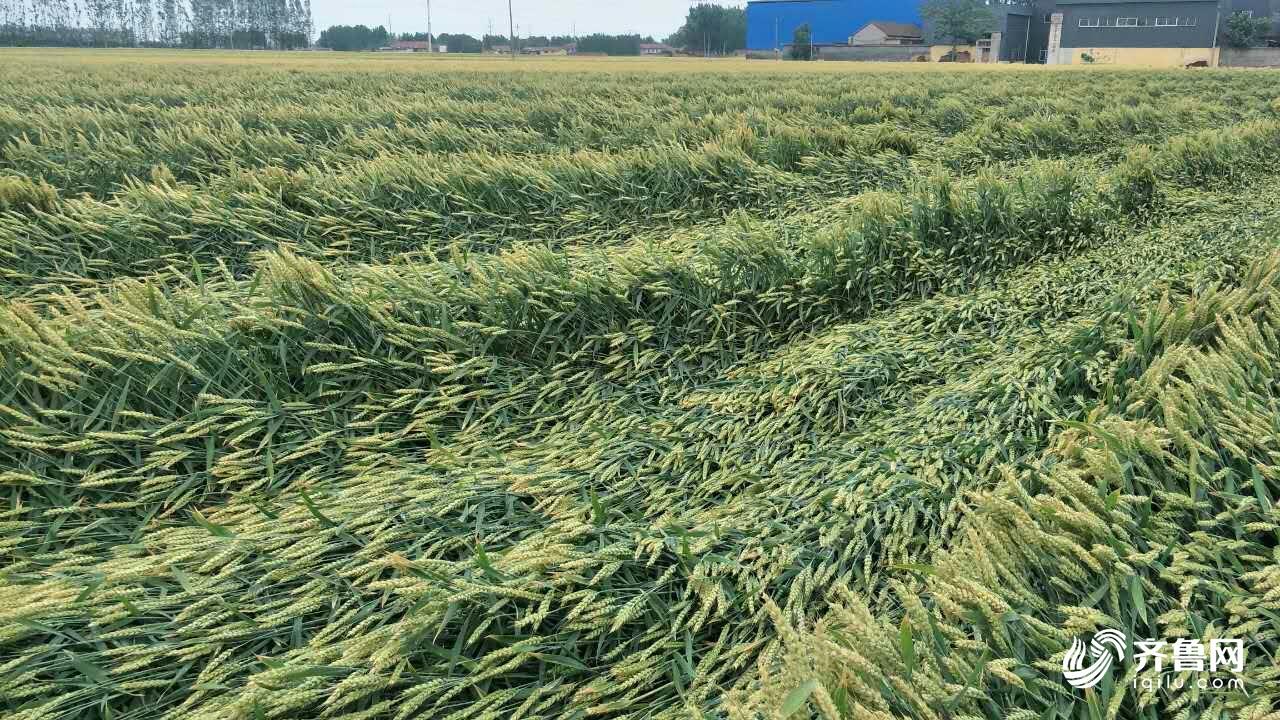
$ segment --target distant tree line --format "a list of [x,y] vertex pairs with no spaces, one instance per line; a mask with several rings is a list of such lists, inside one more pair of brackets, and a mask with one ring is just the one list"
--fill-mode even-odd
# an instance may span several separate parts
[[[340,25],[329,27],[320,33],[317,46],[340,51],[367,51],[389,46],[395,40],[423,42],[431,38],[435,46],[445,45],[450,53],[476,53],[511,48],[512,44],[507,36],[486,34],[479,39],[467,34],[438,33],[432,36],[422,32],[402,33],[393,38],[382,25],[372,28],[362,25],[349,26]],[[636,34],[626,35],[593,34],[579,38],[571,36],[533,36],[516,38],[515,51],[538,47],[564,47],[576,45],[578,52],[613,55],[639,55],[641,43],[654,42],[653,38]]]
[[[594,34],[580,38],[568,35],[516,37],[514,43],[504,34],[485,34],[478,41],[471,35],[439,33],[434,39],[435,44],[445,44],[451,53],[474,53],[491,51],[497,48],[514,48],[515,53],[531,47],[564,47],[576,44],[579,53],[603,54],[623,56],[640,54],[640,44],[655,42],[654,38],[635,34]],[[746,16],[743,8],[706,4],[700,4],[689,9],[685,22],[679,30],[664,41],[671,46],[700,54],[731,54],[746,47]],[[345,50],[368,50],[384,46],[389,42],[376,35],[381,28],[335,26],[322,33],[319,46]],[[429,35],[419,32],[399,35],[399,39],[425,41]],[[326,36],[356,38],[344,41],[326,41]]]
[[[557,36],[544,36],[534,35],[526,37],[517,37],[515,45],[517,50],[533,47],[566,47],[577,43],[578,39],[571,35]],[[507,48],[511,46],[509,38],[505,35],[485,34],[482,38],[482,51],[489,51],[499,47]]]
[[439,33],[432,36],[422,32],[416,33],[403,33],[399,35],[399,40],[414,41],[425,41],[431,38],[434,45],[445,45],[451,53],[481,53],[484,48],[481,40],[467,34],[459,34]]
[[740,7],[727,7],[711,4],[699,4],[689,9],[686,19],[682,27],[664,41],[669,45],[702,55],[728,55],[746,47],[746,12]]
[[321,32],[316,44],[320,47],[341,51],[354,51],[371,50],[386,46],[390,41],[390,36],[384,25],[373,28],[363,25],[337,25],[327,28]]
[[508,44],[504,36],[486,36],[481,40],[467,34],[438,33],[433,36],[423,32],[407,33],[400,33],[393,38],[383,26],[370,28],[364,25],[334,25],[322,31],[316,43],[318,47],[328,48],[338,51],[368,51],[390,46],[394,40],[426,42],[430,38],[435,46],[445,45],[451,53],[479,53],[491,47]]
[[[562,47],[572,45],[578,42],[578,39],[572,36],[544,36],[532,35],[534,36],[522,37],[517,38],[517,47],[521,49],[531,47]],[[498,44],[508,44],[506,38],[502,36],[502,42]]]
[[149,47],[233,48],[238,49],[290,49],[306,47],[313,32],[311,0],[10,0],[0,3],[0,44],[22,46]]
[[[236,49],[290,49],[307,47],[314,36],[311,0],[0,0],[0,45],[37,46],[227,48]],[[471,35],[439,33],[433,42],[448,46],[450,52],[475,53],[514,45],[515,53],[530,47],[577,45],[579,52],[613,55],[639,55],[641,43],[654,41],[636,34],[595,34],[579,38],[568,36],[532,36],[511,40],[501,35],[485,35],[478,40]],[[665,42],[699,54],[728,54],[745,47],[745,12],[740,8],[701,4],[690,9],[684,25]],[[317,45],[336,50],[372,50],[389,45],[393,38],[384,27],[337,25],[322,31]],[[426,40],[423,32],[399,37]]]
[[577,42],[577,52],[594,54],[599,53],[614,56],[631,56],[640,54],[640,46],[644,39],[639,35],[616,35],[594,34],[579,38]]

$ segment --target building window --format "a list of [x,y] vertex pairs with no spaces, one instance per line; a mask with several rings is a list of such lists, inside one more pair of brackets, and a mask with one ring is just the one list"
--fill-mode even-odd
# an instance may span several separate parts
[[1154,24],[1157,27],[1195,27],[1199,24],[1197,18],[1191,17],[1156,17]]
[[1134,17],[1118,17],[1116,20],[1116,27],[1138,27],[1138,18]]
[[1090,27],[1101,27],[1101,22],[1099,18],[1080,18],[1079,23],[1079,27],[1085,28]]

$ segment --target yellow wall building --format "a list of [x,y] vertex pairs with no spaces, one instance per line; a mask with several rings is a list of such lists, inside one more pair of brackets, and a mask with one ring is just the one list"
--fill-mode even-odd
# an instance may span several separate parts
[[1057,11],[1049,15],[1049,32],[1046,62],[1052,65],[1116,65],[1146,67],[1184,67],[1197,65],[1218,66],[1220,57],[1217,34],[1221,19],[1219,3],[1212,0],[1147,0],[1057,0]]
[[1218,67],[1220,59],[1220,48],[1060,48],[1058,52],[1058,64],[1083,65],[1095,64],[1100,65],[1116,65],[1150,67],[1187,67],[1202,63],[1211,67]]

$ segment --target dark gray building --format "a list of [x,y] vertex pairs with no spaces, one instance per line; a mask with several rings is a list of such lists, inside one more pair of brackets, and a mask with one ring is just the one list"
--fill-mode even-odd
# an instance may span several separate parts
[[1034,14],[1029,28],[1030,36],[1026,58],[1027,63],[1045,63],[1046,59],[1050,31],[1052,23],[1052,16],[1056,12],[1057,4],[1055,0],[1039,0],[1033,4]]
[[1031,28],[1034,21],[1035,9],[1032,5],[1009,5],[995,8],[1000,35],[999,47],[994,50],[998,61],[1019,63],[1026,62],[1030,53]]
[[[975,62],[1015,62],[1063,64],[1087,62],[1168,66],[1216,65],[1225,40],[1224,24],[1232,13],[1243,12],[1272,21],[1270,42],[1280,45],[1280,0],[985,0],[995,18],[990,33],[977,41]],[[953,39],[940,37],[926,20],[924,28],[927,43],[937,46],[951,44]]]
[[[1040,5],[1052,8],[1053,0],[987,0],[994,20],[989,34],[977,41],[978,56],[976,62],[1041,62],[1040,51],[1048,34],[1039,27],[1041,18],[1037,17]],[[961,45],[968,45],[971,38],[954,39],[940,35],[926,18],[924,29],[926,42],[932,45],[946,45],[956,41]]]
[[1221,10],[1218,0],[1057,0],[1058,11],[1063,15],[1061,48],[1213,48],[1221,19]]
[[1049,62],[1065,63],[1086,62],[1111,62],[1123,64],[1173,65],[1217,65],[1225,42],[1225,24],[1232,14],[1242,12],[1270,21],[1270,31],[1262,43],[1280,44],[1280,0],[1056,0],[1054,12],[1060,15],[1062,23],[1056,34],[1051,23],[1045,55]]

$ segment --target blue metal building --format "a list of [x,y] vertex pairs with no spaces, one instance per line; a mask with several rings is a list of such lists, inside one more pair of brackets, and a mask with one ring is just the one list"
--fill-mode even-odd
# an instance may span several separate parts
[[747,5],[747,49],[752,50],[774,50],[791,43],[796,29],[807,23],[811,28],[813,44],[847,43],[850,36],[869,22],[876,20],[921,24],[917,2],[913,0],[750,0]]

